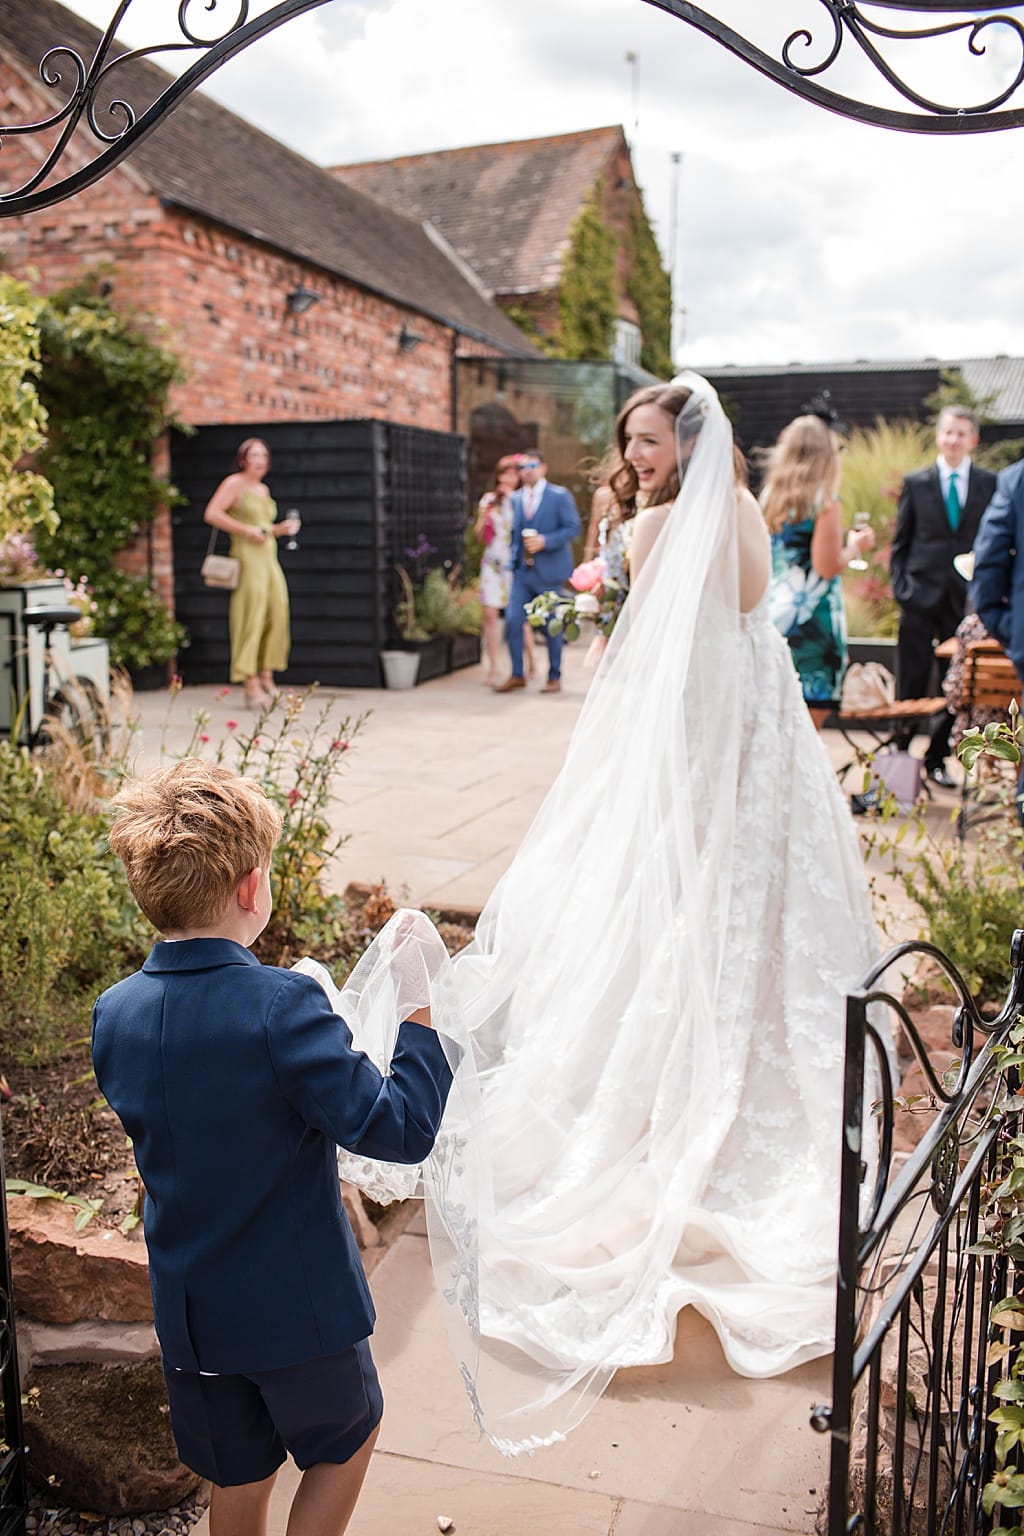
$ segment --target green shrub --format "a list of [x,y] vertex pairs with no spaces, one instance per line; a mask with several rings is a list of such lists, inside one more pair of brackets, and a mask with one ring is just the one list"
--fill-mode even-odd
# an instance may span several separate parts
[[111,663],[130,669],[139,669],[167,663],[177,651],[188,643],[187,630],[171,617],[163,603],[143,578],[112,568],[97,579],[92,594],[94,605],[93,626],[96,633],[108,638]]
[[844,446],[840,494],[847,523],[855,513],[868,513],[875,536],[875,547],[868,557],[868,571],[848,575],[844,582],[848,627],[850,635],[892,637],[896,633],[898,614],[889,579],[889,558],[894,534],[897,505],[904,476],[927,465],[934,456],[934,445],[930,429],[913,422],[878,419],[871,429],[854,428]]
[[115,980],[144,953],[145,926],[138,915],[120,867],[105,843],[106,822],[98,810],[71,810],[65,802],[54,773],[22,749],[0,741],[0,1009],[7,1051],[17,1059],[36,1059],[58,1051],[87,1028],[91,1005],[98,991]]
[[[942,839],[929,834],[920,808],[907,817],[890,802],[866,839],[868,852],[878,856],[882,866],[917,909],[923,922],[918,936],[940,947],[958,967],[971,991],[985,1003],[1002,1003],[1008,986],[1010,949],[1013,930],[1022,926],[1021,871],[1024,860],[1024,834],[1015,815],[1012,787],[1006,787],[1004,814],[972,831],[969,843],[961,843],[951,831]],[[882,908],[882,929],[890,927]],[[876,910],[879,891],[875,880]]]

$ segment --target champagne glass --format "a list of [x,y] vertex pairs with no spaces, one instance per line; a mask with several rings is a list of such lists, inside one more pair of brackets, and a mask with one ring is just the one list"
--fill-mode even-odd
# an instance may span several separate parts
[[[870,514],[865,512],[856,512],[853,518],[853,529],[868,527],[872,524]],[[869,562],[859,555],[848,562],[848,570],[868,570]]]
[[286,513],[286,520],[290,520],[295,526],[295,532],[286,541],[285,548],[290,551],[298,549],[298,541],[295,535],[301,527],[301,517],[297,508],[289,508]]

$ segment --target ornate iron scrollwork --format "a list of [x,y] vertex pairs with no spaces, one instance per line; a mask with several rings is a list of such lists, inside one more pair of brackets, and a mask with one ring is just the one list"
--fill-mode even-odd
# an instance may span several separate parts
[[[23,135],[56,135],[40,165],[20,186],[0,192],[0,215],[25,214],[45,208],[91,185],[126,157],[174,108],[221,65],[251,43],[296,16],[324,4],[327,0],[280,0],[262,14],[249,18],[250,0],[180,0],[177,14],[179,37],[127,50],[115,44],[115,36],[131,8],[132,0],[120,0],[88,64],[78,49],[60,41],[49,48],[39,63],[39,78],[48,90],[61,93],[60,105],[47,117],[32,123],[0,124],[0,151],[8,138]],[[127,61],[181,52],[200,53],[190,66],[143,107],[116,95],[117,72]],[[60,165],[79,126],[87,128],[101,147],[86,163],[61,176]],[[0,153],[0,182],[2,186],[3,157]]]
[[[986,0],[806,0],[815,7],[807,22],[781,37],[775,57],[702,8],[685,0],[646,0],[698,29],[791,91],[834,112],[883,127],[911,132],[964,134],[1024,126],[1024,104],[1009,105],[1024,82],[1024,18],[1009,13],[1024,9],[1018,2],[999,9]],[[968,58],[984,58],[997,30],[1012,44],[1000,86],[972,102],[969,89],[960,102],[943,102],[922,93],[905,80],[886,56],[887,44],[925,44],[962,35]],[[825,84],[823,79],[845,52],[858,52],[895,94],[917,110],[882,106],[855,98]],[[908,18],[905,26],[886,25],[872,14],[883,10],[902,12]]]

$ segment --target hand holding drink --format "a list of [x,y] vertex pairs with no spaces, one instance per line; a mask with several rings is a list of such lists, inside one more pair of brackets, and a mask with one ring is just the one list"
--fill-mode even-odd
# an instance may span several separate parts
[[854,515],[853,526],[849,539],[849,544],[855,551],[855,557],[848,560],[848,568],[854,570],[868,570],[868,563],[862,556],[874,546],[874,536],[869,513],[859,512]]

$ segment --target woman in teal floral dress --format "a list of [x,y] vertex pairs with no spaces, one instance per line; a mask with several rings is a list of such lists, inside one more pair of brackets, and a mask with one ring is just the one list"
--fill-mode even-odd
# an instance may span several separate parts
[[772,453],[760,501],[771,536],[773,570],[770,587],[770,611],[773,623],[788,641],[810,713],[818,728],[838,702],[848,656],[841,574],[850,561],[871,547],[874,535],[870,527],[854,529],[844,539],[838,490],[841,469],[837,440],[829,425],[817,414],[799,416],[783,430]]

